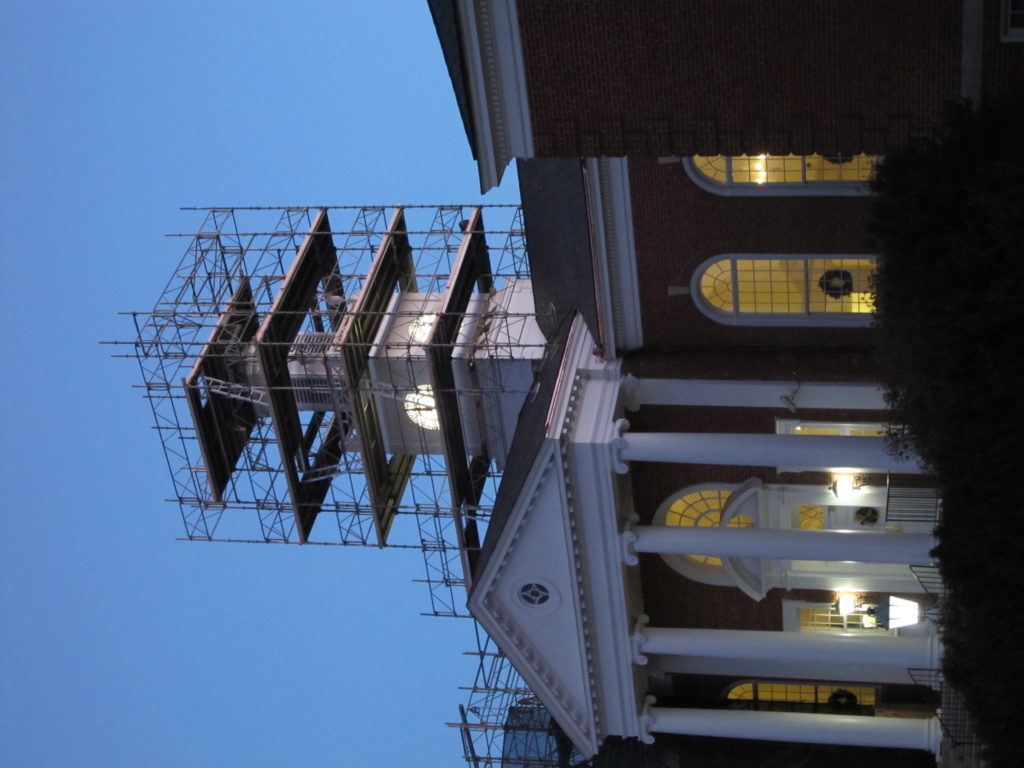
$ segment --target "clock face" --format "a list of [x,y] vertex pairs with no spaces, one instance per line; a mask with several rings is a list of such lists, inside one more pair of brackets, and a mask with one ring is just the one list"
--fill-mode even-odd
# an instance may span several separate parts
[[433,325],[437,317],[436,313],[431,312],[422,314],[414,318],[408,327],[409,340],[414,343],[419,344],[425,344],[428,342]]
[[421,428],[431,430],[438,430],[440,425],[432,388],[428,385],[420,385],[413,391],[406,394],[404,398],[404,411],[411,421]]

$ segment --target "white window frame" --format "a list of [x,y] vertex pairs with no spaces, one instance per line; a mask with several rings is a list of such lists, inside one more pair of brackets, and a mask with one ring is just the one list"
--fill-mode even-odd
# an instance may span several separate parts
[[[719,182],[711,179],[699,171],[690,157],[680,158],[684,171],[693,183],[706,191],[719,196],[862,196],[871,194],[867,183],[858,181],[812,182],[779,182],[759,184],[754,182],[737,182],[733,181]],[[726,156],[727,162],[731,161],[731,156]]]
[[[1001,9],[1001,34],[1000,38],[1002,42],[1011,43],[1024,43],[1024,0],[1002,0]],[[1012,25],[1011,22],[1012,15],[1016,13],[1021,16],[1019,25]]]
[[[867,328],[873,323],[874,313],[823,313],[807,314],[785,313],[741,313],[736,309],[729,313],[712,306],[705,298],[701,290],[701,280],[707,268],[713,264],[726,259],[732,260],[735,274],[735,261],[743,259],[808,261],[814,259],[866,259],[877,260],[874,254],[828,254],[724,253],[711,257],[700,264],[691,277],[690,294],[696,307],[706,316],[721,324],[737,326],[790,327],[794,326]],[[734,275],[733,285],[734,295],[734,308],[739,306],[735,292],[736,280]]]

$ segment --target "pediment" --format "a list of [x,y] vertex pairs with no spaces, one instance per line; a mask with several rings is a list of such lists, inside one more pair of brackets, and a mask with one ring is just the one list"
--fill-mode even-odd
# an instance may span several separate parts
[[554,438],[544,440],[493,553],[478,578],[469,602],[470,609],[576,745],[592,754],[597,748],[590,665],[578,586],[579,567],[567,503],[559,442]]

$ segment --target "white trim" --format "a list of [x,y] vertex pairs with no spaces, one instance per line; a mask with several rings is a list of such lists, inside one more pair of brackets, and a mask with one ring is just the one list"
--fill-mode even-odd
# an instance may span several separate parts
[[643,347],[643,339],[628,163],[627,158],[585,158],[584,164],[596,282],[598,310],[601,320],[603,352],[606,359],[613,359],[622,352]]
[[457,0],[457,10],[462,36],[462,46],[469,90],[469,107],[472,117],[482,193],[499,184],[505,168],[512,159],[533,157],[534,149],[521,40],[515,0]]
[[[814,259],[869,259],[873,261],[878,258],[872,254],[834,254],[752,253],[722,253],[705,260],[695,269],[691,278],[690,293],[695,305],[702,314],[721,324],[737,326],[814,327],[834,327],[865,328],[870,326],[874,319],[874,313],[754,313],[726,312],[711,306],[703,296],[700,283],[706,269],[712,264],[728,259],[732,261],[734,274],[736,259],[808,261]],[[810,288],[809,284],[805,289],[805,299]],[[734,307],[736,302],[734,280]]]
[[[976,103],[980,100],[982,88],[984,36],[984,0],[963,0],[962,6],[960,72],[961,76],[960,97]],[[1004,23],[1008,18],[1008,14],[1003,14]],[[1003,8],[1008,9],[1008,3],[1004,1]]]
[[863,196],[871,194],[869,186],[864,182],[812,182],[808,183],[790,182],[767,183],[763,184],[739,182],[720,183],[709,178],[697,170],[691,158],[685,157],[680,160],[686,174],[695,185],[712,194],[733,197],[758,196]]
[[593,354],[594,341],[579,316],[574,321],[563,368],[572,382],[571,388],[560,390],[549,421],[548,437],[558,437],[561,445],[566,504],[572,533],[571,545],[578,567],[580,600],[583,610],[595,727],[599,741],[611,734],[631,738],[639,735],[635,714],[647,685],[644,673],[633,665],[630,617],[639,605],[638,574],[622,572],[619,530],[632,510],[632,496],[613,472],[608,444],[614,438],[614,418],[619,398],[620,361],[602,361]]
[[[1012,27],[1010,24],[1011,0],[1001,0],[1000,41],[1006,43],[1024,43],[1024,27]],[[968,10],[967,6],[971,6],[976,16],[976,20],[972,19],[979,27],[982,20],[980,17],[983,6],[982,0],[965,0],[964,18],[966,27],[968,19]],[[965,38],[968,33],[965,28]],[[977,10],[972,6],[977,5]]]
[[[529,614],[508,591],[500,588],[504,572],[510,568],[510,562],[519,557],[529,557],[529,553],[516,550],[517,542],[533,517],[543,516],[565,522],[568,515],[563,492],[564,482],[557,441],[548,439],[541,444],[520,495],[506,523],[506,528],[467,602],[470,610],[573,742],[587,756],[594,754],[599,744],[595,729],[591,671],[592,659],[579,650],[576,662],[553,667],[535,638],[528,637],[523,627],[524,617]],[[560,596],[559,612],[572,614],[557,620],[564,626],[573,626],[573,635],[564,639],[567,647],[586,648],[584,613],[579,590],[567,589]],[[572,542],[567,540],[558,545],[566,551],[566,563],[548,563],[575,575],[578,567],[572,552]],[[540,564],[535,579],[544,578],[545,564]],[[549,615],[544,621],[554,621]]]
[[610,378],[586,376],[581,378],[576,400],[576,414],[565,422],[567,431],[562,440],[569,510],[573,525],[573,547],[579,551],[581,586],[583,591],[592,669],[597,678],[591,682],[598,736],[618,735],[626,738],[639,736],[635,714],[646,687],[644,672],[633,665],[631,616],[639,609],[639,601],[622,568],[619,532],[624,517],[631,509],[628,496],[612,471],[610,453],[607,449],[618,390]]

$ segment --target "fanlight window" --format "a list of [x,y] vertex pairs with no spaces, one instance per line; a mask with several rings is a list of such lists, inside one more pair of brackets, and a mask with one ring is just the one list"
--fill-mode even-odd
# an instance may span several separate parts
[[689,161],[688,170],[695,180],[710,191],[721,194],[861,194],[867,191],[865,184],[873,175],[877,157],[873,155],[782,155],[760,154],[729,156],[725,155],[695,156]]
[[867,256],[838,256],[737,255],[713,259],[695,273],[692,294],[703,312],[720,322],[735,324],[818,325],[868,325],[873,307],[871,279],[875,264],[874,258]]
[[[665,525],[699,527],[717,526],[721,525],[722,509],[733,492],[723,489],[711,488],[694,491],[678,497],[669,505],[665,518]],[[718,567],[722,566],[722,560],[718,557],[702,555],[688,555],[687,557],[696,562],[707,566]],[[744,515],[738,515],[728,520],[727,527],[753,527],[755,521]]]

